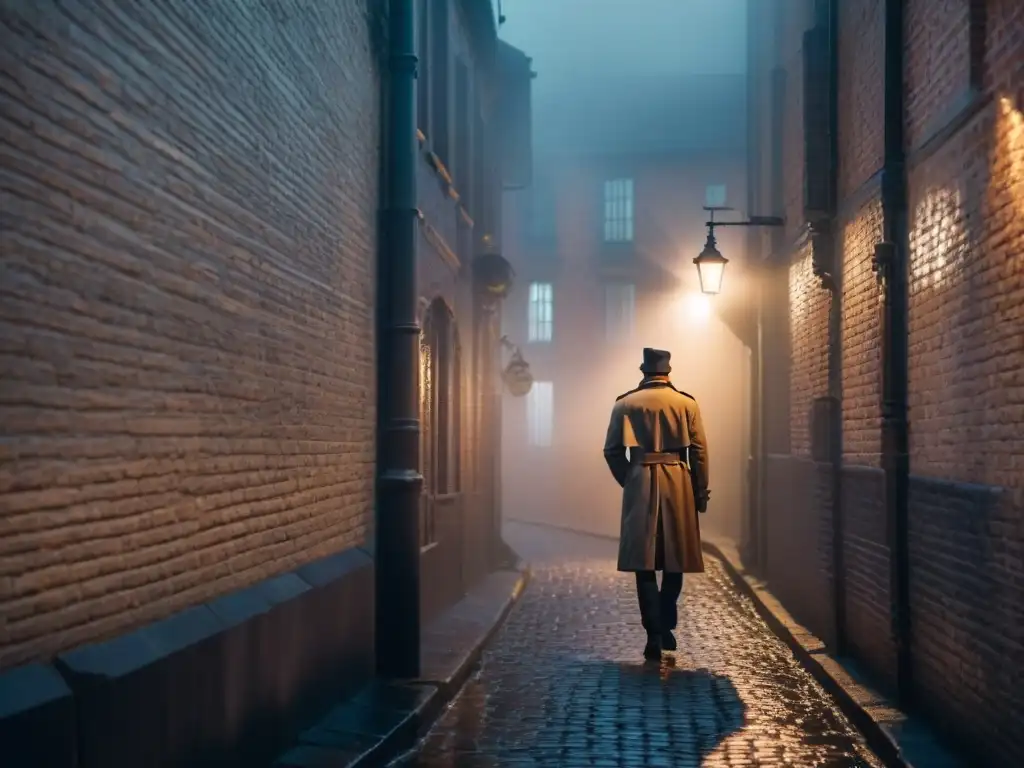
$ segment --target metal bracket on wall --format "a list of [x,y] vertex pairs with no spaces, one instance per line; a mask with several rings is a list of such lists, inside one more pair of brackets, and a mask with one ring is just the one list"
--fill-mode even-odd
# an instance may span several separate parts
[[889,278],[894,263],[896,258],[896,244],[891,242],[879,242],[875,247],[872,262],[872,268],[879,286],[883,288]]
[[836,257],[832,227],[828,221],[812,224],[810,231],[810,237],[812,256],[812,267],[813,273],[819,280],[822,288],[832,293],[837,289],[836,268]]

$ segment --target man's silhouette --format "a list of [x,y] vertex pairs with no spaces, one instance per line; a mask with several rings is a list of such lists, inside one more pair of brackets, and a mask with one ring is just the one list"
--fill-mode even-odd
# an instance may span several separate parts
[[[661,650],[676,650],[677,602],[682,589],[683,573],[704,571],[697,512],[706,512],[708,496],[708,449],[699,407],[694,397],[675,389],[670,380],[670,352],[645,347],[640,369],[645,376],[638,387],[616,398],[603,451],[612,474],[623,489],[622,516],[617,570],[636,573],[638,601],[647,638],[644,656],[649,659],[660,658]],[[660,592],[655,571],[663,572]]]

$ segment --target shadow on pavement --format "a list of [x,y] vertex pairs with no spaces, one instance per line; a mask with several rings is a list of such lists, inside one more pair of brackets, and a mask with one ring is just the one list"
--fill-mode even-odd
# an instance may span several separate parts
[[664,657],[661,662],[634,663],[619,661],[573,661],[565,666],[548,692],[546,723],[530,746],[530,755],[554,757],[551,750],[561,748],[563,765],[606,764],[610,760],[621,766],[699,768],[726,738],[742,729],[745,723],[745,706],[730,679],[705,669],[678,668],[673,657]]

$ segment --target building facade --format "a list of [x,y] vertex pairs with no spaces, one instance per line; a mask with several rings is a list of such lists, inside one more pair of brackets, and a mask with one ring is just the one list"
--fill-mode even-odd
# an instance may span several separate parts
[[922,0],[751,3],[751,207],[786,217],[786,231],[752,235],[751,247],[760,252],[762,277],[758,455],[759,483],[747,530],[747,554],[793,614],[904,701],[929,715],[953,739],[995,766],[1021,763],[1024,751],[1018,725],[1023,720],[1024,626],[1021,555],[1024,544],[1024,409],[1024,318],[1019,309],[1024,301],[1024,5],[1005,0],[935,4]]
[[[715,487],[716,511],[707,522],[725,532],[737,528],[745,496],[748,385],[746,346],[699,293],[693,259],[705,244],[705,205],[745,207],[744,76],[653,76],[619,83],[599,79],[562,99],[563,117],[545,115],[546,129],[537,128],[534,177],[529,191],[506,197],[506,242],[522,288],[506,300],[504,332],[529,362],[537,382],[525,398],[505,398],[503,435],[504,501],[507,516],[618,535],[620,494],[605,465],[602,451],[608,416],[616,396],[636,386],[643,346],[665,347],[673,352],[674,381],[702,401],[718,470]],[[743,282],[743,237],[723,229],[719,245],[734,258],[728,280]]]
[[[3,346],[0,475],[0,685],[6,702],[0,734],[38,765],[113,766],[258,759],[287,743],[304,720],[372,677],[383,639],[375,634],[375,549],[387,531],[377,524],[381,404],[389,397],[381,365],[381,277],[389,268],[380,226],[388,182],[388,56],[397,2],[248,3],[80,3],[71,11],[49,3],[3,5],[1,40],[9,86],[1,97],[5,140],[0,338]],[[523,127],[500,129],[503,68],[493,13],[486,0],[421,0],[415,5],[416,53],[420,61],[416,166],[420,363],[406,373],[421,391],[420,622],[428,622],[491,568],[498,478],[485,456],[495,455],[501,420],[494,410],[497,307],[474,300],[473,257],[500,235],[501,141]]]

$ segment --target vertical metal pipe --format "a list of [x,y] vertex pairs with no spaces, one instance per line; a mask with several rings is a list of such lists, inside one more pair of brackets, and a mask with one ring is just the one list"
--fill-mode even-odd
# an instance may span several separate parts
[[831,404],[830,444],[832,515],[832,565],[833,651],[835,655],[844,655],[846,651],[846,585],[843,489],[842,342],[843,250],[835,210],[838,199],[839,127],[838,98],[838,44],[839,36],[838,13],[838,0],[828,0],[823,9],[828,32],[829,98],[829,150],[831,195],[833,214],[831,225],[831,242],[833,270],[829,312],[828,387]]
[[417,233],[415,85],[416,75],[414,0],[389,0],[388,70],[385,80],[384,204],[382,214],[380,266],[382,329],[379,350],[378,407],[381,415],[376,534],[376,630],[377,670],[382,676],[396,678],[417,677],[420,673],[420,569],[419,504],[423,481],[420,471],[419,374],[419,327],[417,313]]
[[[763,497],[761,479],[763,475],[764,455],[762,414],[763,388],[763,310],[764,292],[762,286],[764,272],[759,263],[754,268],[756,277],[755,322],[755,347],[753,351],[750,388],[751,394],[750,425],[750,454],[748,465],[750,493],[748,499],[744,529],[743,555],[750,567],[759,568],[756,558],[759,535],[758,524]],[[760,65],[760,40],[757,36],[759,16],[758,7],[751,3],[746,9],[747,43],[746,81],[747,85],[747,125],[746,142],[747,208],[748,214],[760,208],[759,184],[760,172],[757,141],[761,117],[758,96],[760,92],[757,76]],[[753,227],[746,232],[748,253],[759,256],[759,232]]]
[[883,241],[876,251],[878,264],[883,283],[883,321],[882,334],[883,356],[882,438],[887,528],[890,562],[890,597],[893,641],[895,646],[897,690],[901,703],[908,703],[911,695],[908,535],[908,488],[909,482],[908,429],[908,254],[907,189],[905,147],[904,46],[904,0],[885,0],[884,68],[884,163],[882,179]]

